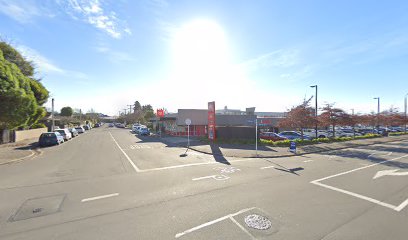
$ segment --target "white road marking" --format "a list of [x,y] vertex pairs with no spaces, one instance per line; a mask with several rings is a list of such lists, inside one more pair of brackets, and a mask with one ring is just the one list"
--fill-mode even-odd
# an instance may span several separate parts
[[120,194],[118,193],[112,193],[114,194],[103,195],[89,198],[83,199],[82,198],[81,202],[86,202],[96,200],[107,198],[117,196]]
[[263,171],[263,169],[276,168],[273,166],[265,166],[267,167],[263,167],[259,168],[262,169]]
[[220,173],[234,173],[238,171],[242,171],[238,168],[234,167],[217,167],[213,169],[216,170],[220,170]]
[[375,155],[377,155],[377,154],[380,156],[388,156],[392,155],[392,152],[388,152],[387,154],[379,154],[378,153],[377,151],[377,153],[373,153],[368,156],[367,158],[369,158]]
[[408,205],[408,199],[398,206],[396,206],[368,197],[362,195],[338,188],[328,185],[319,182],[329,179],[339,176],[340,176],[357,171],[365,169],[376,166],[382,164],[386,162],[389,162],[397,160],[404,158],[408,156],[408,154],[398,157],[394,158],[390,160],[386,160],[373,164],[348,171],[336,174],[330,176],[315,180],[311,181],[310,183],[329,189],[349,195],[358,198],[377,204],[394,210],[396,211],[400,211]]
[[256,238],[244,227],[231,216],[228,218],[233,222],[244,232],[248,235],[249,235],[249,236],[252,240],[256,240]]
[[408,199],[407,199],[397,207],[393,210],[395,210],[399,212],[400,211],[405,208],[408,204]]
[[224,175],[209,175],[211,176],[207,176],[195,178],[191,179],[194,181],[206,179],[222,180],[230,179],[229,178],[231,177]]
[[306,163],[309,162],[313,162],[315,160],[306,160],[302,162]]
[[129,162],[135,170],[136,172],[140,172],[141,171],[130,158],[124,151],[120,146],[111,133],[109,131],[109,133],[113,140],[121,151],[125,156]]
[[375,179],[385,176],[408,176],[408,172],[399,172],[398,173],[399,169],[390,169],[392,170],[388,170],[378,171],[373,178],[374,179]]
[[203,228],[214,224],[230,218],[238,215],[251,210],[255,209],[255,207],[251,207],[253,208],[249,208],[241,210],[235,213],[229,214],[225,216],[219,218],[205,223],[189,229],[180,233],[176,233],[175,238],[178,238],[187,234]]
[[346,194],[351,196],[365,200],[382,206],[395,210],[396,206],[383,202],[380,201],[360,194],[355,193],[345,190],[328,185],[318,182],[314,182],[313,184],[329,189]]

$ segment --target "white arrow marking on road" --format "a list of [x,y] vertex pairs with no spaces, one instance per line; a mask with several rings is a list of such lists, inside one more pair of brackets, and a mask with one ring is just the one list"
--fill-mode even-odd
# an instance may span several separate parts
[[211,176],[207,176],[195,178],[191,179],[194,181],[206,179],[222,180],[225,180],[231,178],[225,175],[209,175]]
[[400,169],[395,169],[391,170],[388,170],[378,171],[374,177],[372,178],[375,179],[385,176],[408,176],[408,172],[396,172]]

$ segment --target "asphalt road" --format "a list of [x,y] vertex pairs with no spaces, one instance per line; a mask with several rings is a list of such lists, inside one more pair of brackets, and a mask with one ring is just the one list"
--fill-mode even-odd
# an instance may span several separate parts
[[105,127],[94,129],[62,145],[41,149],[41,154],[30,160],[0,166],[0,239],[294,239],[312,240],[357,239],[383,240],[388,239],[408,239],[408,141],[404,141],[295,157],[268,159],[246,159],[215,157],[190,151],[184,156],[186,149],[163,143],[157,138],[136,136],[125,129]]

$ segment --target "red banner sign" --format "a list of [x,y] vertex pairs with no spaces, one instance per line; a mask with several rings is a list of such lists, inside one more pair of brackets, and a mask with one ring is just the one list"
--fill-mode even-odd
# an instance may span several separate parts
[[216,124],[215,119],[215,102],[208,102],[208,139],[213,140],[215,140],[216,136],[215,135]]
[[162,118],[160,117],[164,117],[164,109],[157,109],[156,113],[157,117]]

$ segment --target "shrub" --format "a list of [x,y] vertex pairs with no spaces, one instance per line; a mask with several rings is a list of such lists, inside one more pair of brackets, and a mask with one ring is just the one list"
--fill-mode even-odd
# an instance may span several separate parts
[[391,132],[390,131],[389,136],[398,136],[408,134],[408,133],[402,132]]
[[46,127],[43,123],[36,123],[32,125],[31,125],[30,129],[47,128]]

